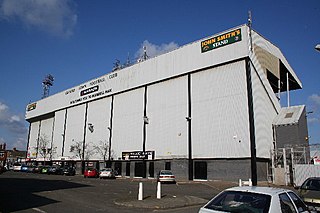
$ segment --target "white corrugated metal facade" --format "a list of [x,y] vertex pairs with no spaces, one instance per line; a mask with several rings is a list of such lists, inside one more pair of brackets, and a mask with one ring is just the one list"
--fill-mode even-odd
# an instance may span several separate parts
[[[256,157],[268,162],[273,141],[272,121],[281,109],[279,102],[266,74],[268,70],[280,78],[280,61],[301,88],[301,83],[278,48],[273,45],[258,34],[252,31],[253,52],[250,51],[249,27],[243,25],[189,44],[167,53],[107,74],[36,102],[29,106],[26,113],[26,118],[30,123],[30,130],[28,148],[28,159],[37,161],[37,142],[41,135],[47,135],[55,151],[52,155],[53,161],[80,161],[70,150],[70,146],[77,142],[83,142],[92,150],[101,143],[109,144],[111,153],[110,160],[124,162],[123,154],[145,150],[154,152],[153,162],[181,160],[181,165],[171,167],[185,169],[194,161],[209,162],[217,160],[250,160],[252,153],[251,147],[254,142],[256,149]],[[222,35],[225,40],[220,43],[221,47],[202,51],[202,42],[211,38],[219,40]],[[86,160],[99,161],[103,160],[103,156],[95,151]],[[227,39],[235,35],[230,32],[241,32],[237,34],[236,41],[231,42]]]

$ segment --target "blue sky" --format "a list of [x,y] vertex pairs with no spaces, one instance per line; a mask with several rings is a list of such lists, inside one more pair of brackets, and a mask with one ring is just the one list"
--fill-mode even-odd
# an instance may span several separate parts
[[[308,117],[309,134],[311,143],[320,143],[320,53],[313,48],[320,42],[320,0],[298,1],[293,0],[279,1],[242,1],[184,0],[138,1],[126,0],[108,1],[100,0],[0,0],[0,68],[1,72],[0,83],[0,143],[7,143],[8,148],[26,149],[28,130],[28,123],[24,120],[25,108],[30,101],[38,101],[42,95],[42,79],[49,73],[55,77],[54,85],[50,90],[51,95],[110,72],[116,59],[124,63],[128,56],[133,61],[140,55],[142,46],[146,45],[150,55],[158,54],[162,52],[220,32],[247,22],[248,10],[252,10],[253,28],[281,49],[290,64],[302,82],[304,89],[291,92],[291,105],[305,104],[308,111],[313,111]],[[281,105],[286,106],[285,99]]]

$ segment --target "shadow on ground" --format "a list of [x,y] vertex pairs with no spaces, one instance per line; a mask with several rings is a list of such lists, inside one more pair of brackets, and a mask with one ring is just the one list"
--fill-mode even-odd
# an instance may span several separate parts
[[59,202],[55,200],[49,199],[35,194],[41,192],[48,191],[48,192],[56,190],[75,188],[84,187],[88,187],[88,185],[74,183],[62,180],[45,180],[29,178],[28,179],[18,178],[0,178],[0,212],[4,213],[18,211],[33,208],[37,208],[46,205]]

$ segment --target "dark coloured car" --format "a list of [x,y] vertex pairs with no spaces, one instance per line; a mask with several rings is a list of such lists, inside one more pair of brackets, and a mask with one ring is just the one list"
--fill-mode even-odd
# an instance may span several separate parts
[[32,172],[37,173],[41,173],[42,169],[43,166],[39,165],[40,166],[35,166],[34,171]]
[[36,166],[30,165],[28,168],[27,172],[32,173],[34,173]]
[[76,171],[75,173],[75,168],[70,166],[67,166],[63,167],[63,174],[66,175],[70,176],[71,174],[71,176],[75,175]]
[[84,172],[84,178],[91,177],[97,178],[99,175],[99,173],[97,169],[93,168],[87,168]]
[[299,187],[295,188],[298,189],[299,195],[308,206],[312,206],[318,211],[316,212],[320,212],[320,177],[311,177],[307,179],[306,179],[303,184]]
[[53,166],[49,167],[47,174],[50,174],[48,175],[52,174],[59,175],[63,174],[63,171],[60,166]]
[[28,172],[29,168],[29,166],[27,165],[21,165],[21,167],[20,171],[23,172]]

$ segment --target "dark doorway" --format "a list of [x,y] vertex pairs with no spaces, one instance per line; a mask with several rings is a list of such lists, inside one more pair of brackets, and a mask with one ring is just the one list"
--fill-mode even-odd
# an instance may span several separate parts
[[121,176],[122,174],[122,162],[115,162],[114,166],[115,164],[115,169],[116,175],[117,175]]
[[126,165],[126,174],[124,174],[128,177],[130,177],[130,162],[127,162]]
[[171,162],[165,162],[165,170],[171,170]]
[[149,162],[149,177],[154,177],[154,162]]
[[201,179],[206,180],[207,178],[207,162],[195,162],[195,179]]
[[146,165],[142,162],[135,162],[134,176],[137,177],[144,177],[144,173],[145,169],[144,171],[144,165]]

